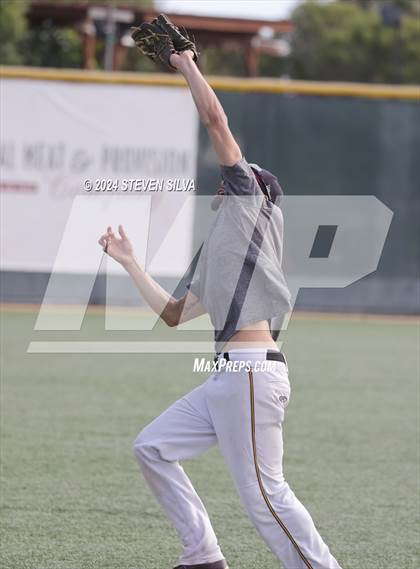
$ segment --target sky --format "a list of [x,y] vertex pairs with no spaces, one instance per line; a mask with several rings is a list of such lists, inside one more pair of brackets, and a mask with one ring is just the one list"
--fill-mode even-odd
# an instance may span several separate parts
[[302,0],[155,0],[155,5],[157,9],[171,13],[187,13],[191,14],[246,18],[255,19],[277,20],[289,17],[292,11]]

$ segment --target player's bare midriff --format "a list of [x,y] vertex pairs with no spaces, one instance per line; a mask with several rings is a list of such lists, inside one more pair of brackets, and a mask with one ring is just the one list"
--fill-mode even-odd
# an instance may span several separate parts
[[235,333],[223,347],[223,351],[227,351],[240,348],[240,349],[247,348],[264,348],[278,350],[278,347],[272,338],[268,322],[266,321],[260,321],[247,326],[245,326]]

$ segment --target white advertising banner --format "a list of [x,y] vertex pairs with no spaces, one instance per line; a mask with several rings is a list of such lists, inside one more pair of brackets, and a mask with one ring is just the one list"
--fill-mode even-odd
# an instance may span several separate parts
[[[123,224],[139,252],[139,258],[147,260],[156,275],[179,276],[177,267],[184,267],[190,261],[194,200],[186,199],[196,192],[195,187],[198,119],[189,92],[184,88],[115,84],[81,83],[19,79],[1,79],[1,117],[0,179],[2,228],[1,245],[1,270],[50,272],[53,268],[63,238],[68,239],[71,227],[72,253],[60,262],[60,272],[83,273],[92,271],[84,252],[92,248],[92,239],[106,231],[106,224]],[[182,211],[182,223],[177,223],[177,233],[170,247],[166,246],[156,255],[176,217]],[[112,264],[111,272],[119,272],[118,264]]]

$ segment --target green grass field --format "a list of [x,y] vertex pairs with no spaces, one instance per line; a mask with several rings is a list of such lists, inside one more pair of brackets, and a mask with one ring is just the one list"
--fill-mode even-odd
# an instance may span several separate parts
[[[29,341],[40,337],[33,330],[36,313],[7,310],[3,313],[2,428],[2,569],[169,569],[176,564],[180,543],[143,482],[132,454],[132,442],[138,431],[177,398],[205,379],[192,372],[192,355],[154,355],[26,354]],[[321,532],[344,569],[417,569],[419,561],[416,556],[418,504],[417,500],[419,328],[415,320],[301,317],[293,318],[284,343],[291,374],[292,396],[285,422],[285,471],[288,482],[311,512]],[[217,448],[185,465],[209,511],[231,569],[273,569],[279,566],[246,518]],[[93,330],[102,326],[101,314],[91,314],[87,326]]]

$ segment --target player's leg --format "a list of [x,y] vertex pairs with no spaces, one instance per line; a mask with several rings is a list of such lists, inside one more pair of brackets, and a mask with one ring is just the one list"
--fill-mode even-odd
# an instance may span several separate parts
[[134,451],[145,479],[176,529],[183,544],[183,552],[180,560],[181,564],[190,565],[215,562],[223,558],[215,534],[204,506],[179,462],[202,453],[217,442],[206,405],[205,396],[205,387],[201,386],[175,403],[140,432],[134,443]]
[[308,512],[298,500],[284,479],[282,465],[283,449],[282,430],[285,408],[290,392],[290,388],[285,365],[279,363],[275,373],[222,373],[214,379],[211,389],[207,390],[209,409],[220,446],[244,505],[253,523],[278,559],[282,561],[286,569],[339,569],[339,565],[320,536]]

